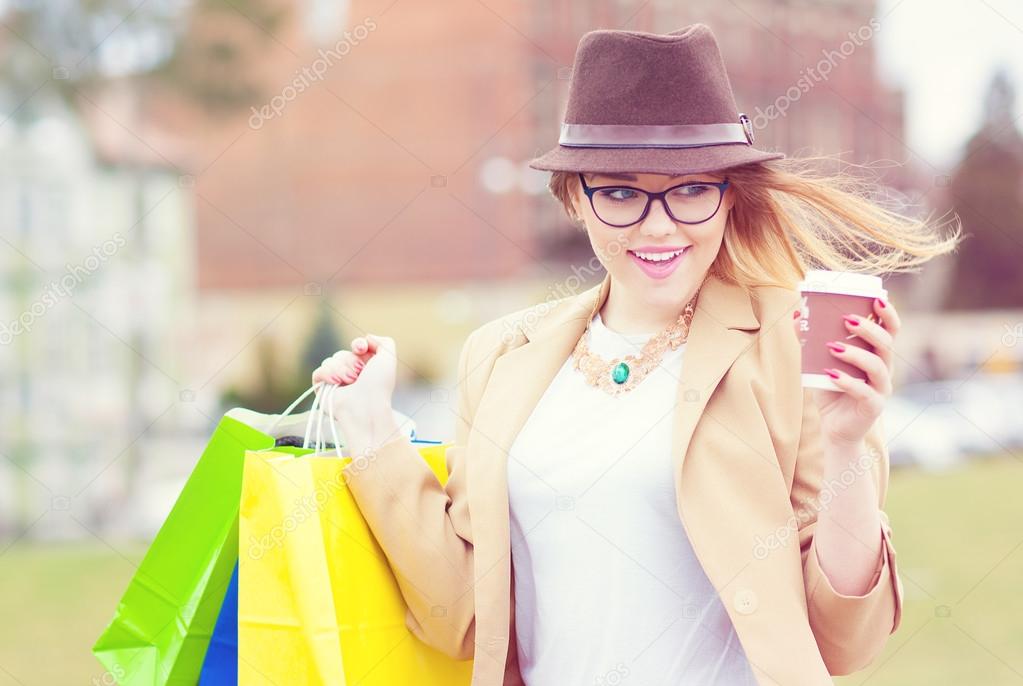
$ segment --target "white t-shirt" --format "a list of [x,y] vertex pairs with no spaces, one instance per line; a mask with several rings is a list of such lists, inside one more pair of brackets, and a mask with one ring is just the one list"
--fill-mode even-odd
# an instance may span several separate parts
[[[616,398],[588,384],[567,359],[514,441],[507,461],[517,640],[521,672],[527,686],[601,686],[607,684],[757,686],[727,613],[692,550],[678,514],[670,451],[673,416],[685,346],[667,353],[658,366],[632,390]],[[590,326],[589,348],[606,359],[637,353],[652,334],[624,335],[607,329],[598,312]]]

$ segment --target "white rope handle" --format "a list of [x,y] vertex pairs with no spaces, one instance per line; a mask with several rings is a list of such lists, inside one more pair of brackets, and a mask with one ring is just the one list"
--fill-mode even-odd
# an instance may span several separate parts
[[[342,458],[342,456],[339,437],[337,432],[336,423],[333,417],[328,410],[328,420],[334,440],[335,451],[338,458]],[[330,391],[340,387],[335,385],[331,387]],[[333,407],[332,405],[328,405],[328,407]]]
[[[309,440],[311,436],[311,431],[313,419],[317,415],[319,403],[323,392],[321,389],[321,393],[315,396],[312,405],[310,409],[305,432],[304,431],[303,449],[307,449],[309,446]],[[318,384],[314,384],[314,389],[317,386],[325,387],[325,382],[321,382]]]
[[328,401],[332,389],[329,385],[321,391],[321,400],[318,407],[317,420],[316,437],[314,449],[317,453],[323,450],[324,445],[322,438],[322,428],[324,413],[324,408],[329,406]]
[[[266,432],[271,434],[281,421],[286,417],[311,393],[316,389],[318,384],[314,384],[293,402],[291,404],[284,412],[277,417]],[[315,405],[315,398],[314,400],[314,407]]]
[[309,442],[312,435],[312,423],[315,417],[317,422],[316,437],[312,448],[315,454],[321,452],[326,449],[323,437],[322,425],[325,415],[330,426],[334,439],[334,449],[339,458],[343,457],[341,450],[339,438],[334,420],[329,411],[332,392],[340,386],[323,382],[319,385],[323,387],[314,400],[309,416],[303,442],[303,449],[310,448]]

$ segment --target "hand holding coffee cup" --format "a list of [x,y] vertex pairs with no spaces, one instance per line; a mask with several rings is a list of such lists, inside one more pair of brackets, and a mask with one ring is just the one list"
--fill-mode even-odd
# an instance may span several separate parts
[[793,323],[801,348],[801,386],[837,392],[824,394],[827,398],[817,399],[828,438],[843,441],[859,441],[883,410],[884,400],[892,391],[893,343],[901,322],[878,276],[810,269],[798,286],[801,297],[798,310],[793,312]]
[[868,329],[858,319],[877,324],[881,318],[874,310],[874,301],[888,299],[880,277],[863,274],[810,269],[798,286],[801,296],[797,332],[802,348],[802,386],[838,391],[845,390],[833,381],[838,378],[831,370],[836,370],[856,379],[867,381],[867,371],[855,365],[855,355],[850,358],[835,357],[831,351],[851,346],[875,353],[877,349],[861,333]]

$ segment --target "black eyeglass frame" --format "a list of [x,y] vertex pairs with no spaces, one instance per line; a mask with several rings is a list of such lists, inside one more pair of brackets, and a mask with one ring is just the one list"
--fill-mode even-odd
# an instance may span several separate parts
[[[578,173],[584,192],[587,196],[595,215],[606,225],[616,228],[626,228],[642,222],[648,215],[653,199],[660,199],[663,207],[670,218],[674,221],[689,225],[703,224],[713,218],[719,210],[725,192],[731,183],[727,178],[721,182],[698,181],[679,184],[658,192],[654,192],[639,188],[617,184],[592,187],[588,186],[582,173]],[[717,187],[719,191],[719,196],[717,204],[713,212],[705,219],[693,222],[685,221],[674,217],[666,200],[666,195],[670,192],[682,187],[695,185]],[[625,189],[644,194],[647,199],[643,212],[637,220],[628,224],[613,224],[602,219],[594,206],[593,195],[596,191],[608,189]]]

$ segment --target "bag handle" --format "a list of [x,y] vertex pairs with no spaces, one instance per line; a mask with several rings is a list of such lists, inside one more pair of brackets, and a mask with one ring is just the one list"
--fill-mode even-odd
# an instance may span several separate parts
[[[273,431],[283,419],[287,417],[306,397],[316,389],[319,384],[314,384],[303,393],[281,414],[276,418],[267,430],[266,433],[272,433]],[[314,399],[313,407],[316,407],[316,399]]]
[[329,407],[330,398],[334,390],[340,387],[334,384],[329,385],[324,382],[319,382],[306,392],[303,397],[319,386],[322,391],[315,397],[310,411],[302,447],[306,449],[310,447],[309,442],[312,435],[312,423],[315,416],[317,420],[316,440],[313,448],[314,452],[321,452],[325,447],[322,437],[322,422],[326,414],[334,438],[334,446],[336,454],[339,458],[343,457],[340,448],[340,442],[333,417],[322,408]]
[[[333,436],[335,449],[338,459],[342,457],[339,437],[337,432],[336,423],[329,411],[324,413],[325,414]],[[333,406],[329,404],[329,401],[334,390],[341,386],[333,385],[328,388],[328,407],[328,408]]]

